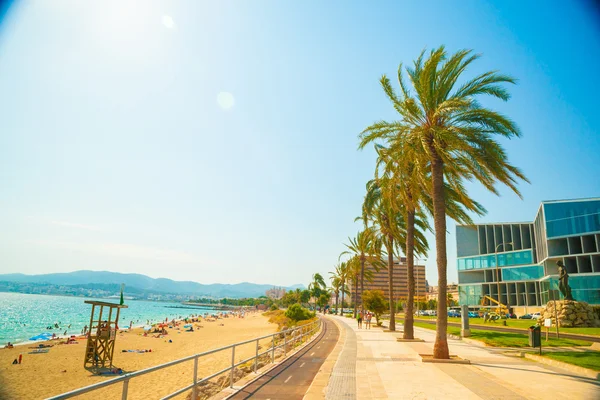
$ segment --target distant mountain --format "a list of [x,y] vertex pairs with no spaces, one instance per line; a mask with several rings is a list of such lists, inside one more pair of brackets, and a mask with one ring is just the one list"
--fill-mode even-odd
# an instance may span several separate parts
[[[257,297],[265,295],[265,291],[278,285],[257,284],[245,282],[237,284],[202,284],[191,281],[176,281],[164,278],[155,279],[141,274],[127,274],[104,271],[94,271],[82,270],[66,273],[59,273],[36,275],[14,274],[0,274],[0,281],[22,283],[79,286],[89,288],[93,288],[95,284],[100,285],[119,285],[123,282],[126,286],[126,292],[134,288],[136,292],[146,292],[198,296],[207,296],[219,298],[226,297],[234,298],[251,297]],[[299,288],[303,289],[304,285],[300,284],[285,288],[290,291]]]

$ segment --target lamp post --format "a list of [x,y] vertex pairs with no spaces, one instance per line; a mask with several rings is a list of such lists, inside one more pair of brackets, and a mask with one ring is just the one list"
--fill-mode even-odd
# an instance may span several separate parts
[[524,293],[522,293],[524,300],[525,313],[526,314],[528,314],[527,303],[526,294]]
[[[497,289],[498,303],[499,303],[498,308],[500,311],[500,304],[502,304],[501,300],[500,287],[500,270],[498,261],[498,257],[497,253],[500,246],[511,245],[512,247],[513,243],[514,242],[508,242],[504,243],[501,243],[496,246],[494,254],[495,254],[496,272],[497,285]],[[509,304],[509,302],[508,285],[507,287],[507,308]]]
[[[418,286],[419,280],[419,276],[418,271],[417,271],[416,278],[416,293],[417,311],[417,316],[419,316],[419,294],[418,296],[419,288],[419,284]],[[418,256],[415,256],[415,261],[416,259],[415,266],[419,265],[418,264],[419,258]],[[426,259],[423,259],[423,261],[426,261]],[[418,270],[416,269],[415,267],[415,270]]]

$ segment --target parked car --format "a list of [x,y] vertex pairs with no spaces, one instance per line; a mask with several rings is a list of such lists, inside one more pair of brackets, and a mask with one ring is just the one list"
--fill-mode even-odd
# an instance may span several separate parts
[[537,320],[542,317],[540,312],[535,312],[537,313],[532,313],[531,316],[532,318],[531,319]]
[[416,314],[414,315],[419,316],[427,316],[429,315],[427,311],[425,310],[420,310],[414,313]]
[[453,310],[449,310],[448,313],[448,317],[461,317],[461,313],[459,311]]
[[477,312],[473,311],[469,311],[468,314],[469,318],[479,318],[479,314]]
[[530,314],[525,314],[523,315],[522,315],[518,318],[521,319],[532,319],[532,315]]

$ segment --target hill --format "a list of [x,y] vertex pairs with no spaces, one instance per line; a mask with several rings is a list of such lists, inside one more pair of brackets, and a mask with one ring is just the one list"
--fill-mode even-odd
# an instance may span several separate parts
[[[275,285],[244,282],[236,284],[202,284],[191,281],[176,281],[164,278],[153,278],[140,274],[128,274],[104,271],[97,271],[82,270],[72,272],[35,275],[15,274],[0,274],[0,281],[22,284],[44,284],[56,286],[66,286],[88,288],[92,288],[96,285],[100,288],[104,288],[108,285],[119,285],[123,283],[126,285],[126,292],[175,294],[182,296],[202,296],[219,298],[226,297],[235,298],[264,296],[266,290],[273,288]],[[290,290],[298,288],[304,289],[304,285],[294,285],[285,289]]]

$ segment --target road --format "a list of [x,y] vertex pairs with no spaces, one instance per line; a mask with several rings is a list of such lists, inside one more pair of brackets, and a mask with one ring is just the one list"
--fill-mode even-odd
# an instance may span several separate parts
[[339,330],[333,322],[327,319],[323,319],[323,329],[317,338],[310,344],[231,397],[228,399],[283,399],[290,400],[303,398],[319,369],[337,342],[339,335]]
[[[520,328],[516,328],[488,325],[484,326],[480,325],[472,325],[471,323],[470,328],[473,329],[501,332],[516,333],[527,335],[527,330]],[[559,334],[560,338],[582,340],[592,342],[600,342],[600,336],[596,336],[579,334],[570,334],[559,330]],[[437,324],[435,319],[430,320],[414,318],[415,321],[433,324]],[[549,334],[550,337],[556,337],[556,328],[551,328]],[[448,322],[448,326],[460,327],[461,323]],[[543,330],[542,334],[545,335],[545,328],[542,328]]]

